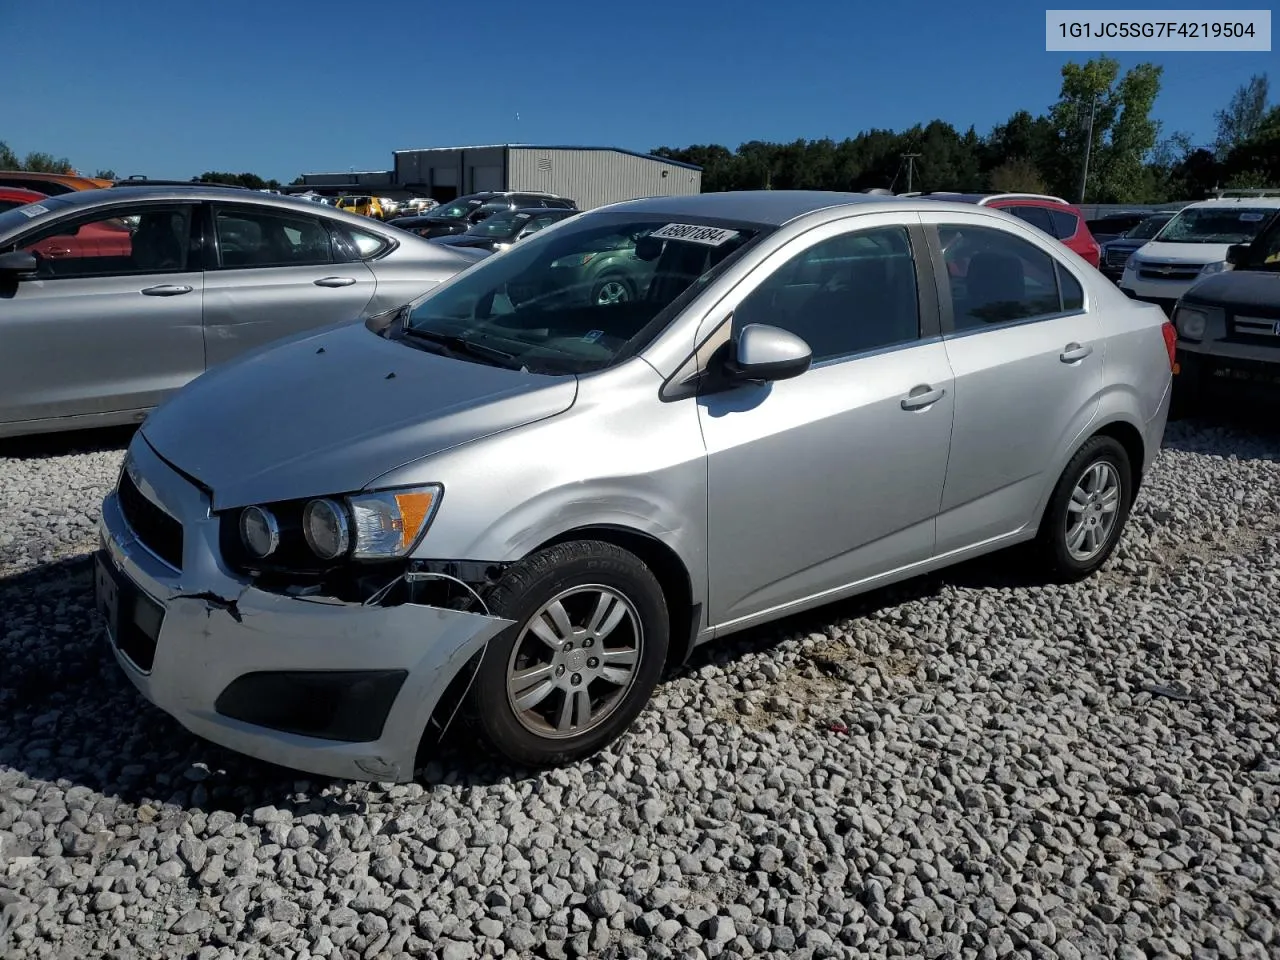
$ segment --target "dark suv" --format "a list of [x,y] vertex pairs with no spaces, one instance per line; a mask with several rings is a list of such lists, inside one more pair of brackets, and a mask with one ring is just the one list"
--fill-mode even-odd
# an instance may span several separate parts
[[1251,243],[1228,247],[1227,260],[1233,269],[1206,277],[1192,286],[1174,306],[1173,319],[1177,332],[1177,366],[1175,370],[1175,399],[1183,413],[1191,413],[1210,394],[1263,395],[1273,404],[1280,395],[1280,213],[1275,213]]
[[531,208],[576,209],[574,201],[548,193],[504,191],[487,191],[461,197],[443,204],[420,216],[399,218],[389,221],[393,225],[427,238],[432,238],[460,234],[497,212]]

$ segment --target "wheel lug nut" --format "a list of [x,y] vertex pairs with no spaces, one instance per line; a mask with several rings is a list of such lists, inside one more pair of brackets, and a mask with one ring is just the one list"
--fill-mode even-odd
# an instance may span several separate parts
[[563,651],[569,651],[573,649],[573,645],[572,642],[565,642],[563,645]]
[[589,638],[583,642],[583,648],[589,648],[593,646],[593,640]]
[[556,676],[563,676],[566,671],[565,666],[561,665],[556,668]]
[[598,667],[599,663],[598,658],[592,657],[588,659],[587,664],[589,668],[594,669]]
[[572,675],[571,682],[574,685],[580,685],[582,679],[580,674],[576,673]]

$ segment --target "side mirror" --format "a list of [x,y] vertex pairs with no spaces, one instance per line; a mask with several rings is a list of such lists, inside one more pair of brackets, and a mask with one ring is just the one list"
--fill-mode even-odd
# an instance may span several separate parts
[[1236,244],[1229,247],[1226,253],[1225,261],[1233,266],[1238,266],[1247,264],[1252,247],[1251,244]]
[[812,350],[802,338],[780,328],[759,324],[749,324],[742,329],[730,345],[729,355],[725,362],[726,371],[733,380],[771,382],[794,378],[806,372],[812,364]]
[[36,276],[38,267],[37,258],[31,253],[23,251],[8,252],[0,255],[0,276],[12,280]]

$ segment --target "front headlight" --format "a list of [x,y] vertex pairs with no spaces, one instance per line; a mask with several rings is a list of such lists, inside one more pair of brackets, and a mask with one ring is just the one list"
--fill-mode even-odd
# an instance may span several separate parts
[[1206,264],[1200,271],[1200,276],[1205,276],[1220,273],[1228,270],[1230,267],[1226,260]]
[[241,512],[239,522],[239,530],[242,543],[251,556],[257,559],[263,559],[275,552],[280,542],[280,529],[275,516],[265,508],[257,506],[250,506]]
[[1176,309],[1174,322],[1179,335],[1189,340],[1201,340],[1205,334],[1208,325],[1209,317],[1207,311],[1185,306],[1180,306]]
[[305,540],[314,554],[324,560],[334,560],[346,554],[350,545],[350,523],[343,505],[327,498],[309,501],[304,509],[303,518],[303,529]]
[[438,506],[442,490],[437,484],[422,487],[357,495],[347,498],[354,524],[354,548],[351,555],[355,559],[390,559],[405,556],[412,550],[429,525]]
[[1126,274],[1136,270],[1137,266],[1136,255],[1131,254],[1126,260],[1124,266],[1124,271]]

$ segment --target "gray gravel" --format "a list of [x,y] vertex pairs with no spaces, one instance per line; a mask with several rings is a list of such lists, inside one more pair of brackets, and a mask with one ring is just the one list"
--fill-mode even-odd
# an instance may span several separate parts
[[665,682],[633,734],[591,763],[534,776],[450,757],[427,768],[422,784],[393,787],[320,782],[246,760],[198,741],[137,697],[104,652],[91,617],[88,563],[96,505],[116,476],[120,450],[0,457],[0,953],[8,957],[288,957],[702,957],[1259,958],[1280,956],[1280,639],[1280,435],[1201,423],[1173,425],[1120,552],[1094,581],[1062,589],[1022,583],[1016,557],[983,562],[731,641],[700,656],[686,673]]

